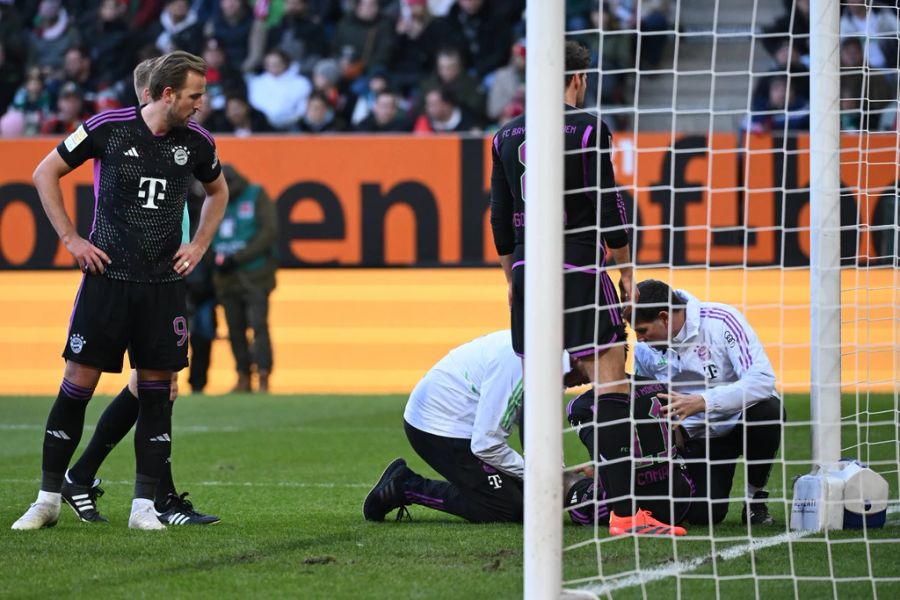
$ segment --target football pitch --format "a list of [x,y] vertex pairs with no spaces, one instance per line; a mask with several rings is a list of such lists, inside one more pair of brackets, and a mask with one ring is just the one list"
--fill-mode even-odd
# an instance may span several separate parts
[[[130,435],[111,455],[100,471],[106,493],[98,504],[111,523],[99,526],[80,523],[66,506],[55,529],[16,533],[8,528],[34,498],[39,482],[42,427],[52,400],[47,397],[0,397],[0,582],[0,596],[183,597],[414,598],[517,598],[522,596],[522,529],[520,525],[476,525],[418,506],[410,507],[412,521],[367,523],[360,512],[364,496],[390,460],[401,455],[422,475],[435,476],[410,449],[401,428],[405,397],[398,396],[187,396],[178,400],[174,414],[173,471],[179,492],[188,491],[198,510],[219,515],[223,522],[212,527],[170,527],[163,533],[127,530],[134,462]],[[597,582],[584,585],[617,598],[724,597],[843,598],[900,598],[899,582],[870,583],[868,577],[896,577],[900,556],[900,519],[891,514],[887,527],[868,534],[884,543],[864,545],[859,531],[832,533],[830,550],[820,536],[797,537],[786,534],[783,502],[770,505],[781,526],[760,533],[752,550],[735,503],[711,540],[621,539],[599,544],[604,575],[635,570],[635,547],[639,548],[639,574],[612,580],[604,589]],[[598,545],[589,543],[565,553],[565,579],[579,579],[598,574]],[[785,429],[785,456],[796,461],[809,456],[809,430],[803,426]],[[882,458],[895,457],[897,428],[870,428],[868,441]],[[775,497],[784,497],[784,482],[806,470],[798,466],[773,471],[769,489]],[[565,543],[576,546],[591,539],[595,530],[566,524]],[[808,397],[788,397],[789,420],[808,419]],[[83,446],[108,398],[97,397],[90,403]],[[571,434],[566,438],[568,463],[582,462],[585,454]],[[885,396],[869,402],[889,410],[894,400]],[[838,583],[803,578],[858,578]],[[897,489],[896,473],[888,475],[893,495]],[[734,490],[744,489],[739,475]]]

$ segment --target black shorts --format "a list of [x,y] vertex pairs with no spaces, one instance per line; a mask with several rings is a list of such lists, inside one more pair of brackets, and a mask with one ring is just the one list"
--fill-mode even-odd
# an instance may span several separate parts
[[[417,454],[455,488],[451,496],[442,498],[444,509],[474,522],[521,522],[523,515],[523,503],[524,485],[521,479],[498,471],[474,455],[471,450],[471,440],[439,436],[420,430],[404,420],[404,427],[408,440]],[[447,492],[445,486],[437,485],[431,489],[425,488],[430,496],[437,496],[439,491]],[[425,485],[432,483],[426,480]]]
[[110,279],[102,275],[85,274],[75,300],[63,357],[77,363],[98,368],[107,372],[122,372],[124,352],[128,349],[132,367],[151,370],[176,371],[187,366],[188,325],[186,320],[185,285],[183,281],[160,283],[140,283]]
[[[616,289],[604,267],[598,268],[599,261],[596,252],[602,252],[603,248],[594,249],[586,245],[568,244],[564,250],[564,306],[565,310],[563,327],[564,347],[575,358],[597,355],[616,343],[623,343],[626,339],[626,332]],[[511,309],[511,323],[513,350],[520,356],[524,356],[524,245],[518,245],[514,251],[512,275],[513,289],[513,303]]]

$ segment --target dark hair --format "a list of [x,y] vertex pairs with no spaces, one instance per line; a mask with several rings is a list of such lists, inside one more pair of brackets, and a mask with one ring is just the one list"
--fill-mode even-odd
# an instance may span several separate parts
[[331,109],[333,106],[327,95],[323,92],[319,90],[313,90],[307,99],[307,106],[313,99],[318,99]]
[[291,63],[291,60],[287,52],[276,46],[276,47],[271,48],[265,52],[265,56],[271,55],[275,55],[279,56],[284,63],[286,67],[289,67]]
[[388,86],[376,93],[376,99],[384,95],[390,95],[397,100],[398,94],[392,87]]
[[841,40],[840,47],[842,49],[848,46],[853,45],[857,46],[861,50],[863,49],[863,45],[861,40],[857,37],[852,37],[848,36]]
[[577,74],[586,70],[590,65],[591,61],[591,57],[589,49],[580,43],[572,41],[567,41],[565,45],[565,69],[567,73],[565,76],[565,85],[567,88],[573,77]]
[[188,72],[193,71],[205,77],[207,72],[206,62],[200,57],[184,51],[176,50],[159,58],[150,75],[149,86],[151,97],[154,101],[159,100],[167,87],[180,91],[186,83]]
[[655,320],[661,311],[668,311],[683,310],[686,304],[685,300],[666,283],[658,280],[650,279],[637,283],[639,294],[637,304],[632,312],[631,319],[632,325],[648,322]]
[[84,45],[80,44],[76,44],[68,47],[65,52],[66,54],[71,51],[76,51],[80,53],[83,57],[90,58],[90,52],[88,48]]
[[436,92],[439,96],[442,102],[457,107],[459,104],[456,95],[451,88],[445,85],[441,85],[433,88],[427,91],[426,95]]
[[446,57],[454,58],[458,60],[462,65],[464,61],[462,54],[458,48],[451,46],[444,46],[439,49],[435,56],[435,60],[441,56]]
[[232,101],[237,101],[249,106],[249,103],[246,94],[238,92],[225,93],[226,104]]

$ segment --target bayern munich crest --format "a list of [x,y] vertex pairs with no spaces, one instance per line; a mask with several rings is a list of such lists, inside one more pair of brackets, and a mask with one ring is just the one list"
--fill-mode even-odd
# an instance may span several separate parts
[[84,338],[80,334],[76,333],[70,337],[69,344],[70,348],[74,354],[78,354],[81,352],[85,344]]
[[183,166],[187,163],[189,155],[187,149],[182,146],[177,146],[174,150],[173,160],[178,166]]

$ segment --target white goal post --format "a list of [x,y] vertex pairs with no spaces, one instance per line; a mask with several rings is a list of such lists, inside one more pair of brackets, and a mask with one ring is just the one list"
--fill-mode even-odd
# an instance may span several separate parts
[[840,66],[839,57],[840,35],[839,24],[840,4],[838,0],[810,0],[810,171],[817,175],[810,178],[810,209],[811,371],[811,408],[813,459],[819,463],[836,463],[840,458],[840,429],[841,407],[841,359],[840,202]]
[[563,184],[563,114],[562,85],[564,69],[564,2],[530,0],[527,5],[527,36],[529,40],[529,57],[526,68],[526,95],[529,108],[526,112],[527,148],[526,154],[527,196],[541,201],[527,202],[529,225],[526,229],[525,322],[524,396],[531,400],[524,403],[525,447],[541,450],[525,453],[524,556],[524,591],[527,599],[554,598],[561,592],[562,560],[562,532],[561,523],[563,455],[558,403],[562,373],[559,358],[562,354]]

